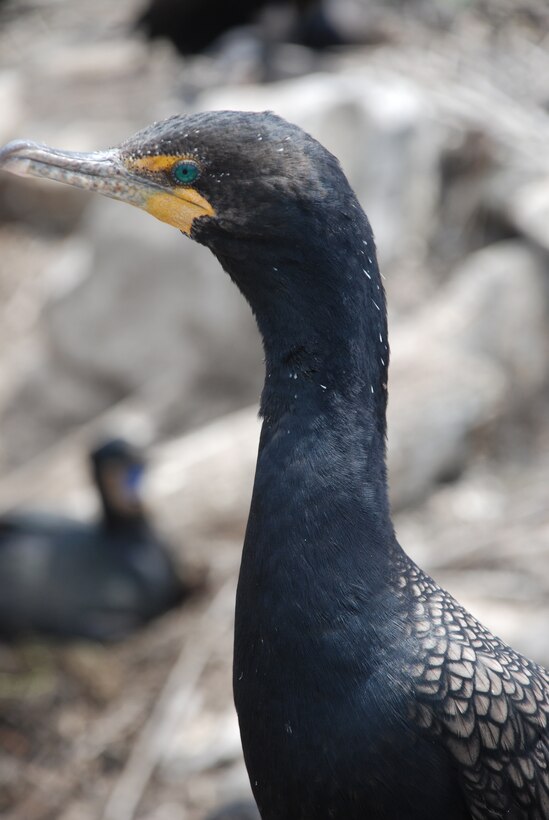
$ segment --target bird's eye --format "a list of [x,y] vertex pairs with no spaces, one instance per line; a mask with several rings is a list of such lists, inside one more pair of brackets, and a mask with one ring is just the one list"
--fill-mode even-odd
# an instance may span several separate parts
[[200,168],[198,164],[191,160],[184,160],[174,165],[172,169],[172,174],[176,182],[183,185],[188,185],[194,182],[200,175]]

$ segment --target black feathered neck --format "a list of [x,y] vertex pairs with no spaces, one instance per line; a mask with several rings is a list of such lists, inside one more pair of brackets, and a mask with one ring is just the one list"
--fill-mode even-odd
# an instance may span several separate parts
[[352,191],[343,208],[325,205],[314,212],[296,213],[288,220],[285,238],[276,244],[265,241],[249,241],[235,253],[223,242],[214,251],[250,304],[257,320],[265,351],[266,377],[261,403],[261,414],[268,424],[276,423],[286,414],[312,413],[315,407],[327,412],[335,406],[353,408],[373,422],[380,437],[384,439],[389,355],[385,295],[378,267],[372,230]]
[[122,513],[113,507],[103,494],[100,494],[102,507],[101,527],[112,535],[122,534],[125,537],[129,536],[140,537],[151,533],[151,529],[150,524],[143,508],[130,513]]
[[[251,305],[263,340],[266,370],[260,410],[264,419],[244,561],[261,562],[263,551],[272,549],[274,529],[278,546],[292,564],[292,553],[305,538],[316,543],[320,555],[326,550],[348,555],[362,549],[366,539],[379,555],[387,552],[394,539],[389,512],[385,466],[387,374],[389,356],[385,298],[370,225],[336,158],[309,135],[271,115],[242,115],[236,119],[231,151],[237,143],[245,153],[234,156],[230,184],[219,184],[219,197],[214,193],[215,218],[194,220],[191,236],[211,249]],[[351,521],[353,537],[332,539],[320,518],[303,525],[303,515],[325,501],[339,498],[329,523],[341,534]],[[349,559],[344,566],[351,584],[357,568]],[[285,581],[272,574],[269,582],[273,589]],[[236,129],[244,116],[247,127]],[[377,571],[370,571],[372,584]]]

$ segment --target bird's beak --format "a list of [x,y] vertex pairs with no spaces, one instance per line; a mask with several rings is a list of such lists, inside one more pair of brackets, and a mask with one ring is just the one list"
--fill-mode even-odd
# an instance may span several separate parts
[[18,140],[9,143],[0,150],[0,169],[25,177],[39,177],[61,182],[131,204],[147,211],[159,219],[189,234],[195,218],[202,216],[213,216],[215,212],[210,203],[192,188],[170,188],[133,172],[127,168],[118,149],[89,153],[62,151],[32,142]]

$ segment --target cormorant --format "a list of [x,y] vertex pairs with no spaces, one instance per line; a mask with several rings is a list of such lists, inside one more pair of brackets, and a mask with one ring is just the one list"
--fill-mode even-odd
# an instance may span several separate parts
[[234,666],[234,692],[249,779],[263,820],[547,820],[549,816],[549,673],[496,638],[409,558],[396,540],[390,516],[385,461],[388,348],[385,298],[370,225],[336,158],[305,132],[273,114],[222,111],[173,117],[143,130],[115,149],[90,155],[62,152],[28,142],[13,142],[0,151],[0,166],[16,173],[49,177],[132,203],[210,247],[251,305],[263,338],[267,372],[261,400],[262,428],[255,481],[237,591]]
[[0,637],[11,639],[31,634],[42,634],[64,639],[81,638],[105,642],[120,639],[179,603],[189,591],[180,579],[164,544],[155,533],[148,520],[139,496],[144,464],[142,454],[124,440],[116,439],[104,443],[90,453],[92,474],[102,503],[102,516],[97,522],[88,523],[61,516],[23,512],[8,513],[0,517],[0,577],[2,581],[0,600]]

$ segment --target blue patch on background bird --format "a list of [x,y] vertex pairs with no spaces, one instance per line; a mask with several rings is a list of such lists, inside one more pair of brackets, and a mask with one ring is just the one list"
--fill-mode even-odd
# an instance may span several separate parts
[[135,464],[126,468],[124,479],[124,486],[127,491],[133,494],[139,491],[142,481],[144,473],[144,466]]

